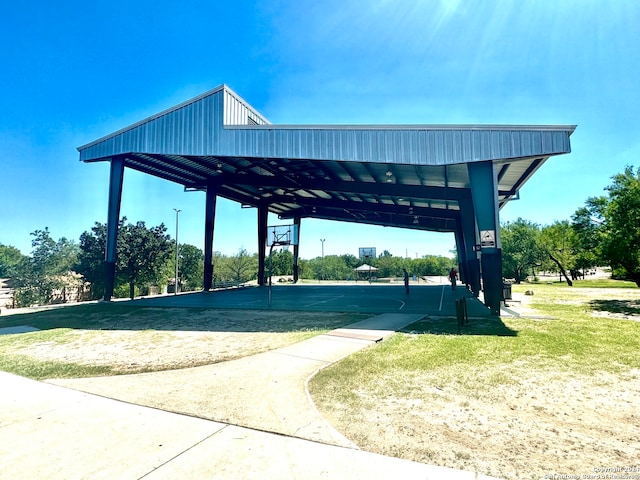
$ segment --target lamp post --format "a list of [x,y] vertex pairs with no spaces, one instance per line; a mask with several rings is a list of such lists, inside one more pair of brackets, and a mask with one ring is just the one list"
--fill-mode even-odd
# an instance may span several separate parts
[[174,295],[177,295],[179,282],[178,281],[178,277],[179,251],[178,234],[179,216],[179,212],[182,210],[174,208],[176,215],[176,226],[175,245],[176,249],[175,260],[175,280]]
[[[324,271],[325,267],[324,262],[324,245],[325,239],[320,239],[322,246],[322,272],[321,277],[324,277]],[[325,278],[320,278],[323,279]]]

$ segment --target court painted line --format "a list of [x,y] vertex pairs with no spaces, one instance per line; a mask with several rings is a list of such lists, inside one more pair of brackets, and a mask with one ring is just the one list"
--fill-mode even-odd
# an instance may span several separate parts
[[445,284],[444,286],[443,284],[442,289],[440,303],[439,307],[439,311],[443,310],[442,309],[443,300],[445,288]]
[[388,298],[390,297],[384,298],[384,297],[379,300],[383,300],[383,302],[389,301],[389,303],[397,302],[401,305],[398,308],[398,310],[402,310],[406,304],[405,302],[396,298]]

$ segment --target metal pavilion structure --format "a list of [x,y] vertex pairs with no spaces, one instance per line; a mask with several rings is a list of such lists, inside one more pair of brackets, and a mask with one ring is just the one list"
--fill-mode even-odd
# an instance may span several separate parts
[[[502,299],[502,266],[499,230],[499,211],[508,201],[519,198],[519,189],[551,156],[569,153],[573,125],[520,126],[512,125],[273,125],[225,84],[197,97],[78,148],[82,162],[110,161],[109,198],[105,260],[106,284],[105,301],[113,295],[119,214],[125,167],[181,184],[188,190],[206,191],[204,230],[205,260],[204,289],[210,291],[212,284],[213,237],[217,196],[257,208],[257,230],[259,250],[259,283],[264,285],[265,253],[268,211],[293,221],[300,228],[302,218],[314,218],[455,233],[461,278],[476,295],[483,291],[486,304],[497,314]],[[298,247],[294,246],[294,276],[297,280]]]

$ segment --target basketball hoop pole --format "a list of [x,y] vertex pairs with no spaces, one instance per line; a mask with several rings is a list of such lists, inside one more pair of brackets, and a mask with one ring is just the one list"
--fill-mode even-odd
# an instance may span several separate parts
[[273,272],[272,263],[272,255],[273,247],[275,246],[298,245],[298,225],[277,225],[273,226],[267,227],[268,233],[267,238],[271,237],[269,254],[269,270],[268,274],[269,278],[268,285],[269,290],[268,297],[268,305],[271,306],[272,300],[272,276]]
[[275,244],[273,242],[270,247],[269,254],[269,271],[268,292],[268,306],[271,307],[272,301],[272,251]]

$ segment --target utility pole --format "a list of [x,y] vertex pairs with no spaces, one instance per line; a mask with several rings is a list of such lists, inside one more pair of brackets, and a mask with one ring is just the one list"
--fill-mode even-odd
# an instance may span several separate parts
[[174,295],[177,295],[178,291],[178,287],[179,283],[178,278],[179,268],[178,270],[179,260],[179,250],[178,235],[179,215],[180,209],[174,208],[176,215],[176,225],[175,246],[176,250],[175,261],[175,282]]

